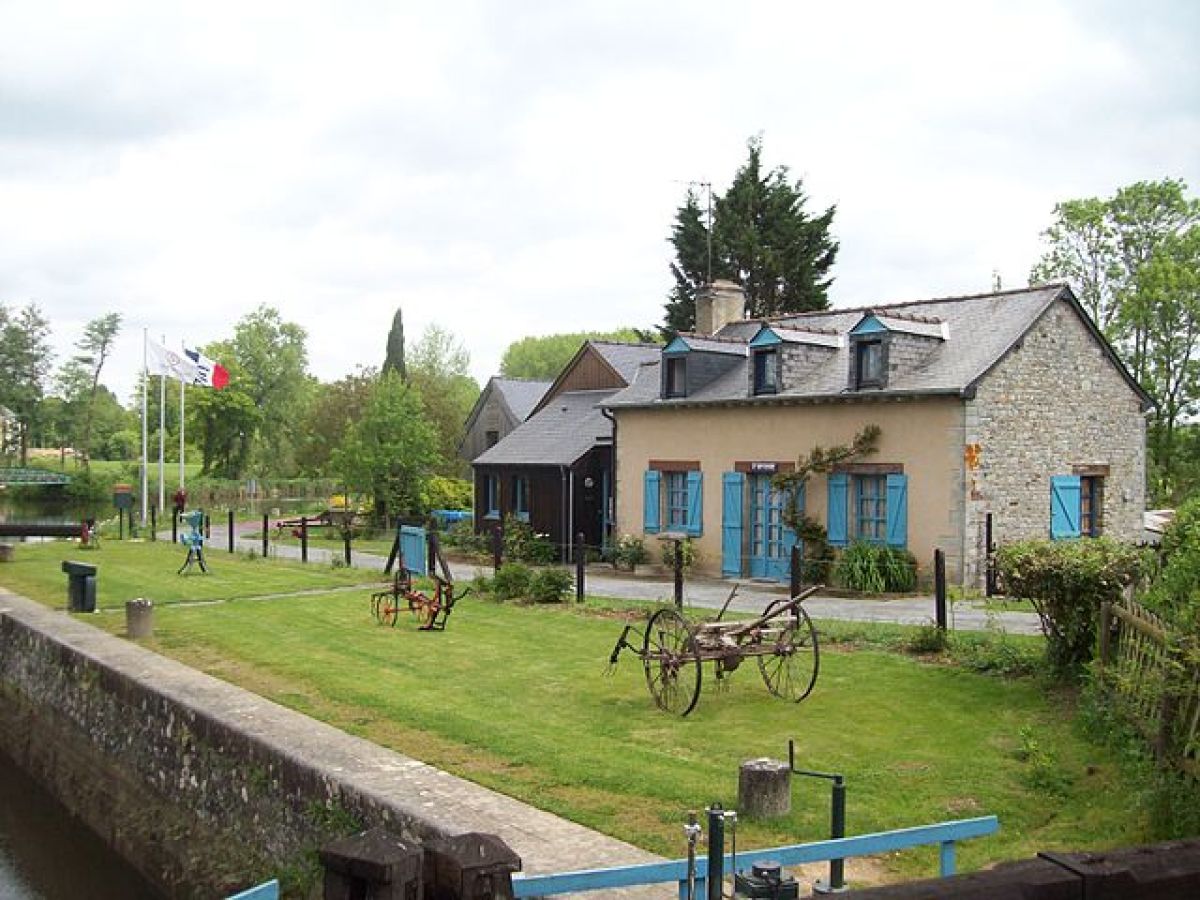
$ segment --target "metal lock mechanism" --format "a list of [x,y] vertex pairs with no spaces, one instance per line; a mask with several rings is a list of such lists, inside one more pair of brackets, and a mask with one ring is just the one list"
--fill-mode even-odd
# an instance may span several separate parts
[[799,885],[795,878],[783,872],[780,864],[770,860],[765,860],[752,866],[750,874],[735,873],[734,882],[734,894],[735,900],[743,898],[765,898],[765,900],[799,900]]

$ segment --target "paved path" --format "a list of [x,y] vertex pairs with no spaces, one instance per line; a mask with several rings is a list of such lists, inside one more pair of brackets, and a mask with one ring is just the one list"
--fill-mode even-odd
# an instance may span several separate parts
[[[936,615],[933,596],[922,596],[884,599],[853,597],[814,596],[805,601],[805,607],[813,618],[849,621],[920,625],[932,624]],[[661,577],[614,572],[607,565],[598,564],[589,567],[586,578],[586,593],[595,596],[670,602],[673,598],[673,581]],[[999,627],[1008,633],[1034,635],[1041,633],[1038,616],[1031,612],[988,613],[981,601],[961,601],[951,605],[949,613],[952,630],[985,631]],[[721,609],[733,586],[732,581],[689,575],[684,588],[684,605],[704,609]],[[787,592],[784,586],[770,582],[742,581],[730,609],[742,612],[760,612],[769,602]],[[491,567],[467,562],[452,561],[449,566],[456,580],[468,581],[480,572],[491,575]],[[352,551],[352,566],[381,572],[387,560],[383,555]],[[309,562],[328,564],[334,556],[341,557],[342,551],[309,546]],[[285,544],[270,544],[270,554],[284,558],[299,559],[299,547]],[[214,555],[227,546],[226,530],[214,524],[210,546]],[[240,549],[261,551],[261,540],[238,537],[234,545]],[[239,523],[236,528],[239,533],[259,530],[259,523]]]

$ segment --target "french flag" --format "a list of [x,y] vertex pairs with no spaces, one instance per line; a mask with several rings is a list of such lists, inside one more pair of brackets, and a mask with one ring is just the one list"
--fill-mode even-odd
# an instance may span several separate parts
[[196,366],[197,370],[195,378],[190,383],[199,386],[211,387],[218,390],[227,386],[229,382],[229,371],[219,363],[196,350],[184,348],[184,353]]

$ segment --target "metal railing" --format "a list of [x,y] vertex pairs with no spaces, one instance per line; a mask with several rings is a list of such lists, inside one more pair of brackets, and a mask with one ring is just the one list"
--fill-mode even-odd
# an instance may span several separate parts
[[[735,857],[738,870],[748,869],[756,863],[772,860],[786,866],[879,854],[925,845],[940,845],[939,874],[944,878],[956,873],[956,841],[992,835],[999,830],[998,819],[993,815],[823,841],[750,851],[739,851]],[[514,897],[529,898],[673,882],[678,884],[680,898],[686,898],[688,887],[688,860],[680,859],[663,862],[541,875],[513,876]],[[701,857],[695,864],[695,896],[704,896],[709,860]],[[723,871],[732,872],[734,856],[725,853]]]

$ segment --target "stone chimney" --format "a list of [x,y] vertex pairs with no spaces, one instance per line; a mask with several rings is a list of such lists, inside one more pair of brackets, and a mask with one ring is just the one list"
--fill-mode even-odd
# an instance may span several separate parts
[[718,280],[700,289],[696,298],[696,321],[695,330],[696,334],[713,335],[726,324],[743,319],[745,315],[745,296],[739,284],[728,280]]

